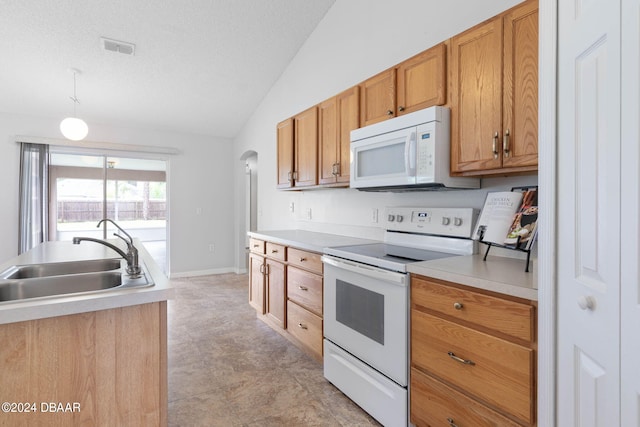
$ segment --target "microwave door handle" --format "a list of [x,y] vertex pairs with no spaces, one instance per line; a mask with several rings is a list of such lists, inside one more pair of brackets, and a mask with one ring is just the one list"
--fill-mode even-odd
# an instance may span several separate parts
[[416,143],[417,145],[416,136],[416,131],[412,131],[407,137],[405,144],[405,165],[408,176],[412,177],[416,175]]

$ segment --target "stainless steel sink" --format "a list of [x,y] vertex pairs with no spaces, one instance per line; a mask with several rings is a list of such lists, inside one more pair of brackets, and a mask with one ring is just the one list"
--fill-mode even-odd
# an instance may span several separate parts
[[83,273],[98,272],[114,270],[121,268],[121,259],[103,259],[101,260],[93,260],[66,262],[19,265],[11,266],[0,273],[0,279],[23,279],[36,278]]
[[107,260],[85,261],[62,263],[24,265],[11,267],[0,275],[0,303],[42,297],[68,296],[72,294],[82,294],[100,292],[105,292],[118,289],[146,287],[154,284],[144,265],[141,275],[135,278],[128,275],[118,259],[105,259]]

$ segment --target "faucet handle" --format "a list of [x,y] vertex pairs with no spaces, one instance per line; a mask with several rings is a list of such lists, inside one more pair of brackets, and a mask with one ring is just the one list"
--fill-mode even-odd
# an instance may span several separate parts
[[[134,249],[133,243],[129,240],[128,240],[121,235],[117,233],[113,233],[113,235],[123,240],[126,244],[129,251],[130,251],[133,249]],[[130,236],[129,237],[130,239]]]
[[[104,218],[98,222],[97,227],[98,228],[100,227],[102,223],[106,221],[111,223],[120,231],[125,235],[126,235],[129,240],[128,242],[128,246],[133,244],[133,238],[123,229],[116,223],[112,220],[108,218]],[[121,238],[126,241],[124,238],[116,233],[113,234]]]

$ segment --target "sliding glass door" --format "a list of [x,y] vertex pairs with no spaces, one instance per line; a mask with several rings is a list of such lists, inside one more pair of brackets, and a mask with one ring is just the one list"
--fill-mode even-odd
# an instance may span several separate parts
[[50,240],[70,240],[75,236],[84,236],[100,238],[111,238],[116,230],[112,226],[96,229],[97,222],[103,218],[109,218],[116,222],[131,235],[139,239],[166,272],[166,236],[167,208],[166,185],[166,162],[162,160],[143,159],[97,155],[85,155],[60,152],[52,152],[50,156],[50,185],[49,228]]

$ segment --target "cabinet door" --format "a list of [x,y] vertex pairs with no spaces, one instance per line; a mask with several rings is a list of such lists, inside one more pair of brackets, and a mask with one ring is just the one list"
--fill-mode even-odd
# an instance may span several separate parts
[[395,96],[395,87],[396,71],[394,67],[366,80],[360,84],[361,90],[361,109],[360,113],[362,126],[366,126],[395,116]]
[[351,131],[360,127],[360,89],[358,85],[337,95],[338,119],[338,141],[337,176],[337,182],[350,182],[350,135]]
[[292,118],[280,122],[277,126],[277,188],[288,188],[293,186],[293,182],[292,177],[294,169],[293,166],[294,128],[294,123]]
[[319,184],[330,184],[336,182],[336,165],[339,154],[337,141],[338,137],[337,124],[338,115],[337,110],[337,98],[333,97],[321,103],[318,108],[318,127],[319,149]]
[[503,26],[504,34],[503,129],[502,141],[503,167],[537,166],[538,160],[538,1],[530,1],[519,7],[513,9],[504,16]]
[[438,105],[443,105],[446,101],[446,48],[444,44],[439,44],[401,63],[397,68],[397,114],[401,115],[431,106]]
[[451,172],[476,171],[501,167],[500,144],[501,140],[502,118],[502,18],[498,17],[452,38],[451,43],[451,157]]
[[277,324],[282,328],[286,328],[286,297],[285,274],[285,265],[282,263],[267,259],[265,265],[267,273],[266,279],[267,297],[266,311],[268,316]]
[[317,185],[318,134],[317,107],[315,106],[293,117],[294,118],[294,187],[312,186]]
[[256,309],[259,314],[265,314],[264,288],[265,284],[265,279],[263,274],[264,264],[264,257],[251,253],[249,255],[249,304]]

